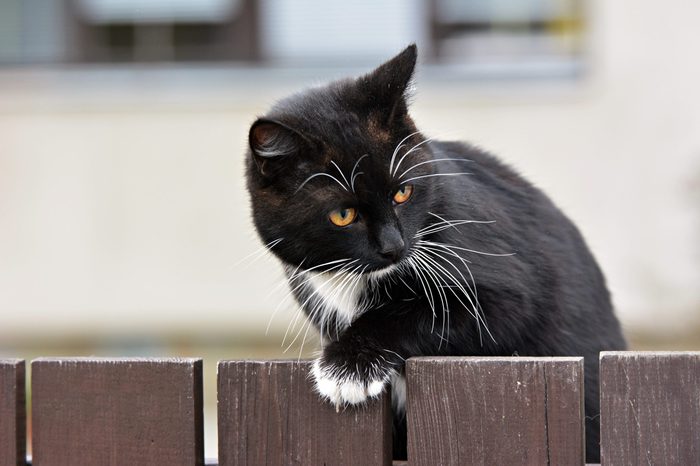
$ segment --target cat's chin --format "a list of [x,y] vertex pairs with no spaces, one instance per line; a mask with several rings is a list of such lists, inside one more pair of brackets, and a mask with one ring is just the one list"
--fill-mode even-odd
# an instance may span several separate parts
[[402,262],[396,262],[373,270],[365,273],[371,280],[376,281],[383,279],[389,276],[398,271],[402,266]]
[[[381,280],[399,271],[404,265],[404,261],[402,260],[397,262],[381,265],[366,271],[361,274],[373,281]],[[307,270],[303,269],[297,264],[292,264],[282,260],[282,264],[288,274],[295,274],[299,272],[306,272]],[[317,269],[316,273],[324,273],[324,269]]]

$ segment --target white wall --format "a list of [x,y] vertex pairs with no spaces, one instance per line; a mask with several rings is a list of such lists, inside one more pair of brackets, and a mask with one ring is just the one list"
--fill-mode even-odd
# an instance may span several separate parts
[[[37,334],[190,332],[261,335],[284,290],[281,286],[265,301],[280,276],[275,261],[258,261],[247,267],[236,262],[259,247],[251,227],[241,173],[248,124],[276,98],[316,80],[313,71],[304,76],[240,70],[165,69],[10,71],[0,72],[0,337],[4,342]],[[500,155],[542,186],[582,229],[607,274],[620,315],[628,327],[674,332],[699,323],[700,297],[700,64],[698,59],[700,2],[629,1],[597,2],[592,10],[592,75],[581,83],[495,83],[488,85],[447,80],[424,68],[419,74],[413,115],[429,135],[471,140]],[[282,313],[273,320],[273,332],[283,332],[291,315]]]

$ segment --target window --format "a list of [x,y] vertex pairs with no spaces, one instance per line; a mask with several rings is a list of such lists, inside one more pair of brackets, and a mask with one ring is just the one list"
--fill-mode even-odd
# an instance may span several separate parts
[[188,62],[195,61],[265,63],[298,67],[319,66],[324,67],[366,65],[386,58],[410,42],[417,42],[421,48],[421,58],[439,68],[448,68],[451,75],[483,78],[548,76],[577,77],[584,65],[586,20],[583,0],[358,0],[351,2],[330,2],[326,0],[198,0],[66,0],[62,2],[3,0],[0,9],[0,62],[30,61],[85,62]]

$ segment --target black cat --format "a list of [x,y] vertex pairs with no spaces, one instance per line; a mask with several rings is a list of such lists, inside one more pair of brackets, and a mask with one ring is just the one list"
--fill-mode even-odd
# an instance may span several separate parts
[[486,355],[557,356],[580,355],[585,357],[587,462],[598,462],[598,353],[602,350],[622,350],[626,345],[613,311],[603,276],[578,230],[541,191],[489,154],[463,143],[428,140],[417,130],[407,111],[406,89],[415,68],[417,48],[413,45],[366,76],[310,89],[280,101],[250,128],[247,176],[254,221],[261,238],[284,264],[293,294],[322,336],[323,350],[312,371],[319,394],[336,404],[356,404],[378,395],[391,383],[395,413],[395,454],[398,459],[406,454],[403,405],[405,400],[404,361],[409,357],[431,355]]

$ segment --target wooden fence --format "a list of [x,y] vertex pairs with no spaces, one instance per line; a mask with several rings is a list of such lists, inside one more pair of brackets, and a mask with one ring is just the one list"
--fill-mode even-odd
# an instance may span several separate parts
[[[584,463],[583,396],[583,363],[581,358],[412,358],[406,363],[409,465],[580,465]],[[33,461],[34,466],[127,465],[203,465],[202,361],[198,359],[41,359],[31,362]],[[337,411],[313,394],[306,361],[221,361],[218,367],[218,405],[219,465],[391,465],[391,411],[388,393],[361,408]],[[700,353],[658,353],[610,352],[601,354],[601,437],[603,465],[700,465]],[[0,466],[25,465],[25,438],[24,361],[0,359]]]

